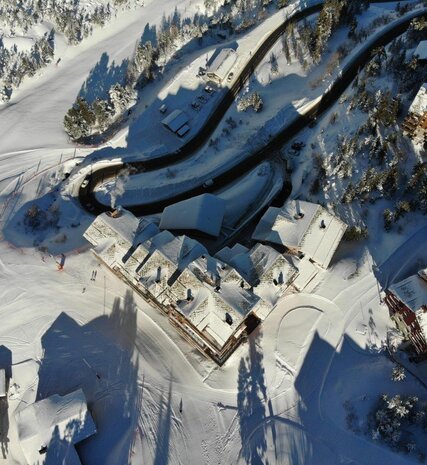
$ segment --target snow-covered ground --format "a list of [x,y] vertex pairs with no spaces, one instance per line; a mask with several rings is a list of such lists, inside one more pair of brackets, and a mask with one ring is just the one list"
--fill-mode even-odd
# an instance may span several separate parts
[[[306,71],[294,55],[291,64],[287,66],[280,39],[271,52],[277,57],[278,75],[271,75],[270,53],[257,69],[248,86],[241,94],[258,90],[265,102],[262,112],[255,113],[250,109],[246,112],[239,112],[236,105],[232,105],[226,113],[222,121],[207,144],[193,156],[173,166],[174,176],[170,177],[170,168],[161,169],[128,177],[124,184],[124,191],[120,201],[125,205],[141,203],[141,198],[147,201],[156,201],[189,189],[194,185],[194,170],[197,169],[199,180],[206,180],[214,177],[243,161],[249,154],[266,144],[272,136],[276,134],[297,116],[310,108],[328,87],[355,52],[368,44],[367,40],[355,46],[341,64],[327,71],[335,55],[334,50],[345,41],[347,30],[340,30],[332,39],[329,47],[330,51],[320,65]],[[117,159],[123,158],[127,160],[140,159],[141,153],[135,154],[131,144],[128,152],[128,147],[119,149],[101,149],[93,155],[95,159],[104,156]],[[391,19],[396,18],[396,14],[392,9],[392,3],[374,5],[368,10],[367,17],[361,21],[361,25],[367,26],[376,18],[388,13]],[[110,191],[115,181],[111,180],[98,187],[96,194],[99,201],[107,205],[110,203],[106,192]],[[388,26],[379,26],[372,33],[373,37],[376,32]],[[157,125],[158,116],[153,122]]]
[[[23,228],[5,228],[0,244],[0,362],[12,373],[8,401],[0,403],[0,465],[26,465],[18,440],[14,414],[33,401],[54,394],[65,394],[83,385],[99,433],[76,447],[84,465],[152,464],[156,465],[219,464],[348,465],[418,464],[417,456],[399,454],[364,435],[366,416],[381,392],[413,394],[426,401],[426,391],[409,375],[400,385],[389,381],[393,365],[382,351],[390,322],[387,310],[380,300],[377,276],[384,285],[411,274],[418,263],[426,265],[426,217],[413,215],[402,233],[385,234],[380,223],[365,243],[342,243],[330,270],[319,273],[304,294],[285,296],[265,321],[221,368],[204,358],[176,333],[165,317],[132,292],[120,280],[96,261],[81,234],[92,219],[67,195],[58,200],[51,191],[88,151],[70,149],[61,130],[63,115],[72,102],[89,71],[104,51],[117,62],[129,55],[144,24],[159,21],[159,2],[148,2],[140,13],[127,12],[104,30],[95,32],[92,40],[67,51],[59,68],[48,68],[42,76],[21,86],[14,103],[1,110],[0,189],[0,210],[2,231],[25,205],[36,197],[46,208],[54,201],[61,213],[56,227],[40,231],[57,257],[35,247],[36,234],[22,234]],[[236,219],[242,206],[240,197],[244,191],[248,207],[263,192],[255,171],[231,189],[219,193],[228,200],[230,219]],[[303,164],[293,173],[294,196],[306,193],[308,186],[300,182],[309,166]],[[327,126],[331,114],[326,114],[314,131],[301,135],[317,142],[322,140],[322,129]],[[347,428],[348,405],[357,413],[357,428]],[[179,4],[192,13],[201,2],[187,1]],[[162,9],[169,13],[177,2],[162,0]],[[266,95],[266,116],[274,101],[274,93]],[[66,254],[64,271],[57,271],[61,251]],[[269,70],[265,62],[258,75],[260,83]],[[339,127],[355,123],[343,116]],[[378,209],[372,208],[370,222],[374,224]]]

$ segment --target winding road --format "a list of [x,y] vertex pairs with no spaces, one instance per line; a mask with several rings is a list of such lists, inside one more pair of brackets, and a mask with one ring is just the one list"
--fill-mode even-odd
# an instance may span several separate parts
[[[203,187],[203,182],[190,189],[163,200],[135,205],[122,206],[138,216],[161,212],[167,205],[225,186],[252,169],[261,162],[270,158],[287,142],[335,103],[357,75],[360,69],[371,59],[373,50],[378,47],[384,46],[406,31],[413,19],[427,15],[427,7],[411,12],[391,23],[378,33],[374,34],[362,49],[355,53],[350,62],[346,64],[337,78],[329,87],[318,100],[303,113],[299,114],[261,149],[252,153],[245,159],[244,168],[239,164],[233,166],[213,179],[213,185],[209,188]],[[82,207],[92,214],[99,214],[112,208],[97,201],[94,192],[97,186],[109,179],[115,178],[123,168],[130,168],[133,173],[155,170],[177,162],[189,157],[205,144],[216,128],[227,110],[263,58],[283,33],[291,22],[298,21],[311,15],[321,9],[323,2],[319,2],[291,15],[277,28],[268,36],[252,56],[239,75],[232,86],[224,96],[201,130],[191,140],[176,151],[165,155],[157,159],[116,164],[109,166],[101,166],[96,169],[92,168],[92,173],[85,178],[90,182],[80,185],[78,196]],[[393,0],[373,0],[369,3],[385,3]]]

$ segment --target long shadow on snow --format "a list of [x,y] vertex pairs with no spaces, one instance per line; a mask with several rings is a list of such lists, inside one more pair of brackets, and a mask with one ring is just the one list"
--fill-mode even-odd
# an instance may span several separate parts
[[123,302],[116,298],[110,315],[105,315],[95,319],[82,326],[65,313],[59,315],[42,337],[43,358],[39,370],[39,382],[36,399],[40,400],[54,394],[63,395],[81,387],[85,394],[97,428],[97,434],[77,445],[77,450],[85,465],[128,465],[138,411],[138,387],[137,382],[138,360],[133,351],[136,334],[136,325],[137,311],[132,293],[128,290]]

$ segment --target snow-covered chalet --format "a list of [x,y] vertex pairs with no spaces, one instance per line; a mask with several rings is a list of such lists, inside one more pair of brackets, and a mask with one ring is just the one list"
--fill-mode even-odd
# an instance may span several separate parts
[[424,269],[404,280],[390,286],[386,293],[385,301],[389,309],[391,318],[395,321],[396,325],[406,339],[410,341],[417,354],[427,354],[427,269]]

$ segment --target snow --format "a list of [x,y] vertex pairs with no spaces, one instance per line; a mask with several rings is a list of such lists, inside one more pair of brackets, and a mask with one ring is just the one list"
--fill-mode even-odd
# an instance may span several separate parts
[[[80,465],[80,460],[73,446],[92,435],[96,433],[96,427],[87,408],[85,395],[80,389],[63,396],[54,395],[27,406],[15,414],[20,442],[24,454],[29,465],[54,465],[60,463],[67,465]],[[47,450],[44,455],[39,452],[40,448],[46,446]]]
[[236,62],[238,57],[236,51],[230,48],[222,48],[219,52],[208,64],[206,73],[208,77],[214,79],[220,83],[226,79],[229,73]]
[[412,275],[404,280],[390,286],[390,291],[402,302],[415,313],[427,305],[427,282],[418,275]]
[[306,254],[322,267],[327,268],[338,245],[346,229],[346,225],[339,219],[332,215],[319,205],[304,201],[296,200],[288,200],[282,208],[270,207],[260,221],[252,236],[254,240],[263,241],[283,245],[289,248],[297,248]]
[[417,115],[423,115],[426,111],[427,113],[427,83],[424,83],[419,90],[414,99],[409,109],[409,113],[413,113]]
[[4,368],[1,368],[0,371],[0,398],[3,397],[5,397],[7,395],[6,382],[6,372]]
[[[376,224],[369,239],[363,243],[342,245],[330,270],[320,270],[305,293],[283,296],[262,324],[221,368],[199,355],[172,327],[165,316],[134,293],[90,253],[80,233],[94,219],[82,212],[73,201],[67,201],[74,206],[62,214],[61,232],[69,220],[66,213],[73,212],[83,224],[68,231],[68,244],[45,243],[59,251],[66,249],[65,270],[57,272],[55,258],[33,246],[34,235],[22,236],[17,229],[0,241],[0,361],[3,346],[10,348],[12,369],[7,412],[1,411],[9,426],[0,423],[0,464],[26,465],[17,436],[15,413],[37,399],[83,387],[96,419],[98,433],[77,447],[83,465],[166,464],[229,464],[262,463],[321,465],[355,464],[374,465],[381,463],[412,465],[418,462],[415,456],[398,453],[347,427],[344,401],[353,402],[363,431],[367,413],[383,392],[414,394],[425,400],[425,390],[410,374],[401,385],[389,380],[393,363],[381,352],[391,323],[378,295],[378,274],[372,260],[381,269],[383,284],[410,274],[425,255],[425,216],[410,215],[402,233],[385,234],[378,222],[380,205],[369,206],[369,221]],[[2,221],[18,216],[16,210],[57,185],[64,159],[73,158],[74,147],[68,147],[60,122],[94,63],[104,50],[117,62],[129,55],[141,33],[141,24],[157,25],[161,10],[172,12],[176,2],[164,0],[147,3],[142,12],[128,12],[74,50],[61,50],[62,62],[58,68],[50,67],[16,93],[15,104],[2,109],[1,194],[10,207]],[[325,150],[332,149],[325,137],[334,138],[339,130],[355,123],[343,112],[335,129],[324,117],[313,132],[313,141],[324,141]],[[209,178],[214,166],[201,154],[207,165],[188,164],[183,168],[192,183],[196,173]],[[246,142],[248,133],[265,122],[244,114],[241,132],[234,137]],[[235,140],[225,139],[231,150],[212,151],[220,166],[238,146]],[[191,13],[203,2],[182,2],[179,6]],[[307,185],[298,183],[299,170],[293,180],[295,193],[307,191]],[[280,106],[279,85],[270,98]],[[217,332],[218,318],[209,324],[209,331]],[[161,172],[156,181],[160,190],[165,189]],[[78,149],[75,161],[91,151]],[[311,91],[301,82],[301,92],[307,94]],[[90,279],[93,269],[99,273],[95,281]],[[328,128],[324,137],[319,133],[322,127]],[[58,235],[58,230],[49,230],[46,234]],[[34,177],[40,158],[42,166]],[[148,92],[164,86],[166,80]],[[252,41],[260,38],[251,31]],[[296,88],[289,83],[289,93]]]
[[418,56],[418,59],[421,60],[427,60],[427,40],[425,40],[420,42],[414,52],[414,55]]
[[162,120],[162,124],[172,131],[172,132],[177,133],[180,128],[181,128],[188,123],[189,119],[188,116],[182,111],[177,109],[173,111],[170,114]]
[[204,194],[173,204],[165,208],[161,216],[160,229],[196,231],[215,237],[219,236],[223,221],[226,207],[226,202],[219,197],[211,194]]

